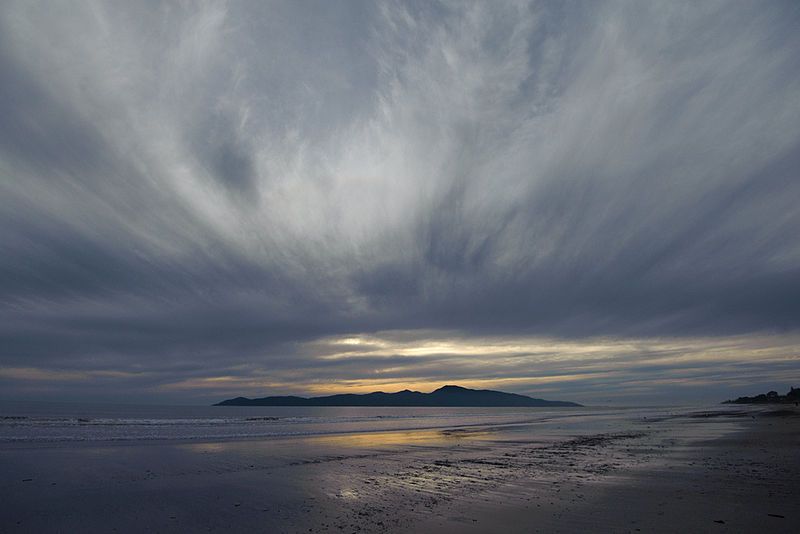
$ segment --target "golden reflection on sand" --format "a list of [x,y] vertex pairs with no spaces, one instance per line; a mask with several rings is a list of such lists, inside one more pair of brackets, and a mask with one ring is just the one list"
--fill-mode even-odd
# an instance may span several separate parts
[[245,448],[253,451],[255,441],[261,446],[267,446],[271,443],[280,443],[288,440],[302,442],[303,445],[323,445],[331,447],[352,448],[356,449],[385,448],[411,446],[433,446],[466,439],[484,439],[496,434],[482,426],[475,428],[463,428],[376,432],[361,432],[308,436],[295,436],[283,438],[272,438],[192,443],[184,443],[177,446],[184,450],[200,454],[213,454],[229,452]]
[[452,438],[439,429],[431,430],[384,432],[367,432],[312,436],[303,439],[311,443],[353,448],[387,447],[392,446],[417,445],[439,443]]
[[227,452],[234,448],[233,446],[238,444],[240,442],[205,442],[201,443],[190,443],[177,445],[180,448],[192,452],[203,454],[214,454]]

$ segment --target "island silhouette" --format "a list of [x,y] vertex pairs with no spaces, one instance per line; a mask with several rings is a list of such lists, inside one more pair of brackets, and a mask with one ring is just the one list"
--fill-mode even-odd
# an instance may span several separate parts
[[578,407],[583,405],[567,401],[551,401],[518,394],[489,390],[474,390],[455,385],[447,385],[428,393],[406,390],[394,393],[376,392],[365,394],[341,394],[307,398],[296,396],[272,396],[252,399],[243,397],[238,397],[220,402],[213,406],[323,406],[398,407]]

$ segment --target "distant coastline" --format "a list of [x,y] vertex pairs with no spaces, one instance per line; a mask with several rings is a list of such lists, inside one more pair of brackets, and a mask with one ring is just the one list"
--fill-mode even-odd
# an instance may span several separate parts
[[785,395],[780,395],[775,391],[771,391],[765,394],[761,394],[750,397],[745,396],[732,400],[727,400],[722,403],[725,404],[777,404],[800,403],[800,388],[796,388],[790,387],[789,392]]
[[239,397],[222,401],[213,406],[314,406],[407,407],[580,407],[580,404],[567,401],[555,401],[540,399],[518,394],[489,390],[475,390],[453,385],[446,385],[430,393],[406,390],[394,393],[375,392],[367,394],[344,394],[307,398],[295,396],[273,396],[253,399]]

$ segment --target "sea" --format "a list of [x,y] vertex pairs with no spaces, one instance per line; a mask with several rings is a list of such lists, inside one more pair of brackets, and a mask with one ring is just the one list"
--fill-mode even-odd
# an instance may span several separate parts
[[441,429],[461,430],[493,428],[511,431],[515,428],[528,428],[532,426],[576,425],[586,431],[607,426],[610,421],[621,419],[647,420],[685,411],[690,407],[668,406],[638,407],[481,408],[466,407],[284,407],[185,406],[30,402],[6,402],[0,402],[0,443],[116,442],[162,440],[228,440],[373,432],[428,430]]

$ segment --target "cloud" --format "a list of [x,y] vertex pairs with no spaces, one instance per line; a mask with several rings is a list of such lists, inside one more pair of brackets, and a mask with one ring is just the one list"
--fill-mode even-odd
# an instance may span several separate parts
[[584,338],[577,340],[510,335],[477,337],[454,331],[380,331],[369,335],[323,337],[309,342],[285,344],[278,353],[244,362],[233,359],[216,362],[215,366],[202,362],[176,364],[172,362],[148,366],[148,371],[78,370],[63,367],[44,369],[17,367],[0,368],[0,380],[19,390],[33,388],[41,395],[49,390],[59,395],[91,387],[97,395],[121,387],[147,399],[209,401],[241,395],[258,396],[269,394],[326,394],[348,392],[394,391],[407,388],[429,391],[453,381],[468,387],[509,390],[536,396],[570,399],[592,404],[640,401],[672,404],[702,400],[716,402],[746,388],[788,388],[796,377],[798,335],[751,335],[699,338]]
[[[150,386],[215,378],[235,369],[305,372],[320,356],[300,349],[320,340],[389,331],[413,332],[422,347],[429,332],[458,332],[465,337],[530,336],[551,340],[697,338],[795,333],[800,315],[800,180],[800,69],[797,10],[788,2],[758,4],[672,2],[664,5],[524,3],[274,3],[262,6],[234,3],[147,6],[87,2],[62,6],[9,1],[0,10],[0,243],[0,366],[17,369],[146,373]],[[493,358],[475,358],[470,377],[499,375]],[[531,372],[508,368],[503,376],[510,380]],[[353,380],[363,380],[355,364],[346,368]]]

